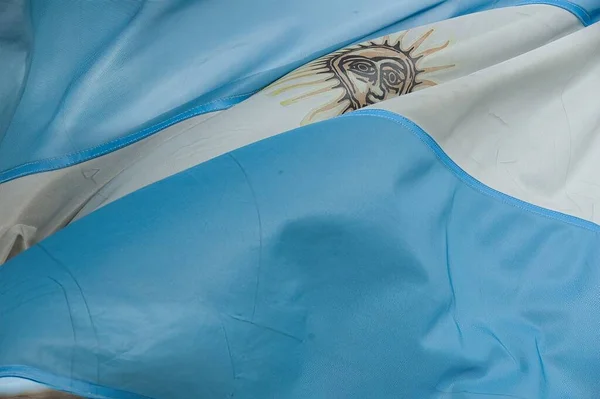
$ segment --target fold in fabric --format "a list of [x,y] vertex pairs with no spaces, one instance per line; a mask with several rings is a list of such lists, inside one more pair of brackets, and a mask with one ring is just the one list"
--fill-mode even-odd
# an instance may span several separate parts
[[236,150],[144,188],[93,213],[19,255],[0,268],[0,315],[6,328],[0,329],[0,375],[16,374],[94,398],[284,397],[435,398],[447,395],[456,398],[593,398],[599,390],[598,323],[600,302],[599,225],[525,203],[486,187],[462,171],[423,130],[408,120],[386,111],[359,111],[348,116],[317,123]]

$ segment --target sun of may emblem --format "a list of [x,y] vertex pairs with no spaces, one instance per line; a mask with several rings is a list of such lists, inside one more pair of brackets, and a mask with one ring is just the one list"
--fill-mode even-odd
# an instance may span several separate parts
[[302,124],[306,124],[327,116],[340,115],[381,101],[412,92],[415,88],[436,85],[434,81],[422,79],[423,74],[453,67],[455,65],[447,65],[424,68],[419,68],[420,61],[427,56],[448,47],[449,41],[440,46],[419,51],[422,44],[433,32],[431,28],[406,49],[401,43],[408,32],[403,32],[395,37],[389,36],[345,48],[318,59],[292,72],[268,87],[269,95],[276,96],[294,89],[309,88],[306,92],[280,102],[285,106],[333,90],[339,92],[337,98],[316,108],[303,119]]

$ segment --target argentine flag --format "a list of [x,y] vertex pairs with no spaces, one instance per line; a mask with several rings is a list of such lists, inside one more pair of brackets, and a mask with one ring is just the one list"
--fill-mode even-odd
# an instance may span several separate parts
[[388,0],[222,1],[0,0],[0,395],[52,389],[91,399],[286,398],[477,398],[597,398],[600,391],[600,15],[600,0]]

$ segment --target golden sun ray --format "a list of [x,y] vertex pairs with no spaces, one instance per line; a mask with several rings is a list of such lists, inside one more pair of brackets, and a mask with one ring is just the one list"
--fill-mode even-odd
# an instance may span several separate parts
[[[406,30],[397,35],[399,36],[395,39],[396,43],[399,43],[401,45],[405,37],[408,33],[410,31]],[[388,36],[387,36],[385,37],[390,37]]]
[[451,65],[447,65],[432,67],[424,68],[420,69],[421,73],[428,73],[451,68],[455,67],[455,64],[449,64]]
[[412,52],[418,49],[423,42],[435,31],[432,29],[431,29],[424,34],[418,39],[413,43],[409,49],[409,51],[411,54],[412,56]]
[[281,105],[289,105],[297,102],[308,97],[310,97],[323,93],[330,91],[333,87],[334,86],[328,86],[321,89],[310,92],[281,102]]
[[443,45],[437,47],[431,48],[413,56],[416,57],[414,58],[425,57],[440,51],[444,49],[449,45],[450,41],[446,41]]
[[320,68],[315,68],[299,69],[293,72],[288,75],[287,76],[291,78],[300,78],[306,76],[314,75],[316,73],[327,72],[327,68],[323,67],[318,67]]
[[311,86],[321,83],[325,83],[327,82],[327,78],[320,78],[322,79],[298,83],[286,86],[283,87],[275,90],[271,93],[268,94],[271,96],[275,96],[284,92],[298,88],[304,87]]
[[[321,76],[312,71],[311,71],[309,72],[308,72],[292,76],[291,74],[275,82],[268,86],[266,87],[269,89],[291,81],[295,81],[302,78],[309,77],[318,77]],[[329,73],[325,70],[320,74],[326,74],[331,75],[331,73]],[[317,82],[321,80],[320,78],[319,80],[315,80],[315,82]]]
[[304,67],[298,69],[290,74],[291,75],[298,74],[302,72],[303,73],[307,71],[316,71],[328,69],[323,65],[319,64],[310,64]]
[[421,86],[425,86],[429,87],[432,86],[436,86],[437,84],[437,83],[430,80],[421,80],[416,82],[416,85]]
[[301,125],[305,125],[311,122],[318,114],[333,110],[344,105],[340,102],[343,98],[343,95],[340,95],[336,100],[331,102],[320,108],[315,109],[305,116],[301,122]]

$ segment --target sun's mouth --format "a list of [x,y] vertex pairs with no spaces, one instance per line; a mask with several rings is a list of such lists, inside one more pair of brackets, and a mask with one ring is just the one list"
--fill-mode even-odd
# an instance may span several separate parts
[[371,92],[367,95],[367,105],[375,104],[376,103],[384,100],[385,98],[385,94],[381,95],[382,96],[377,96]]

